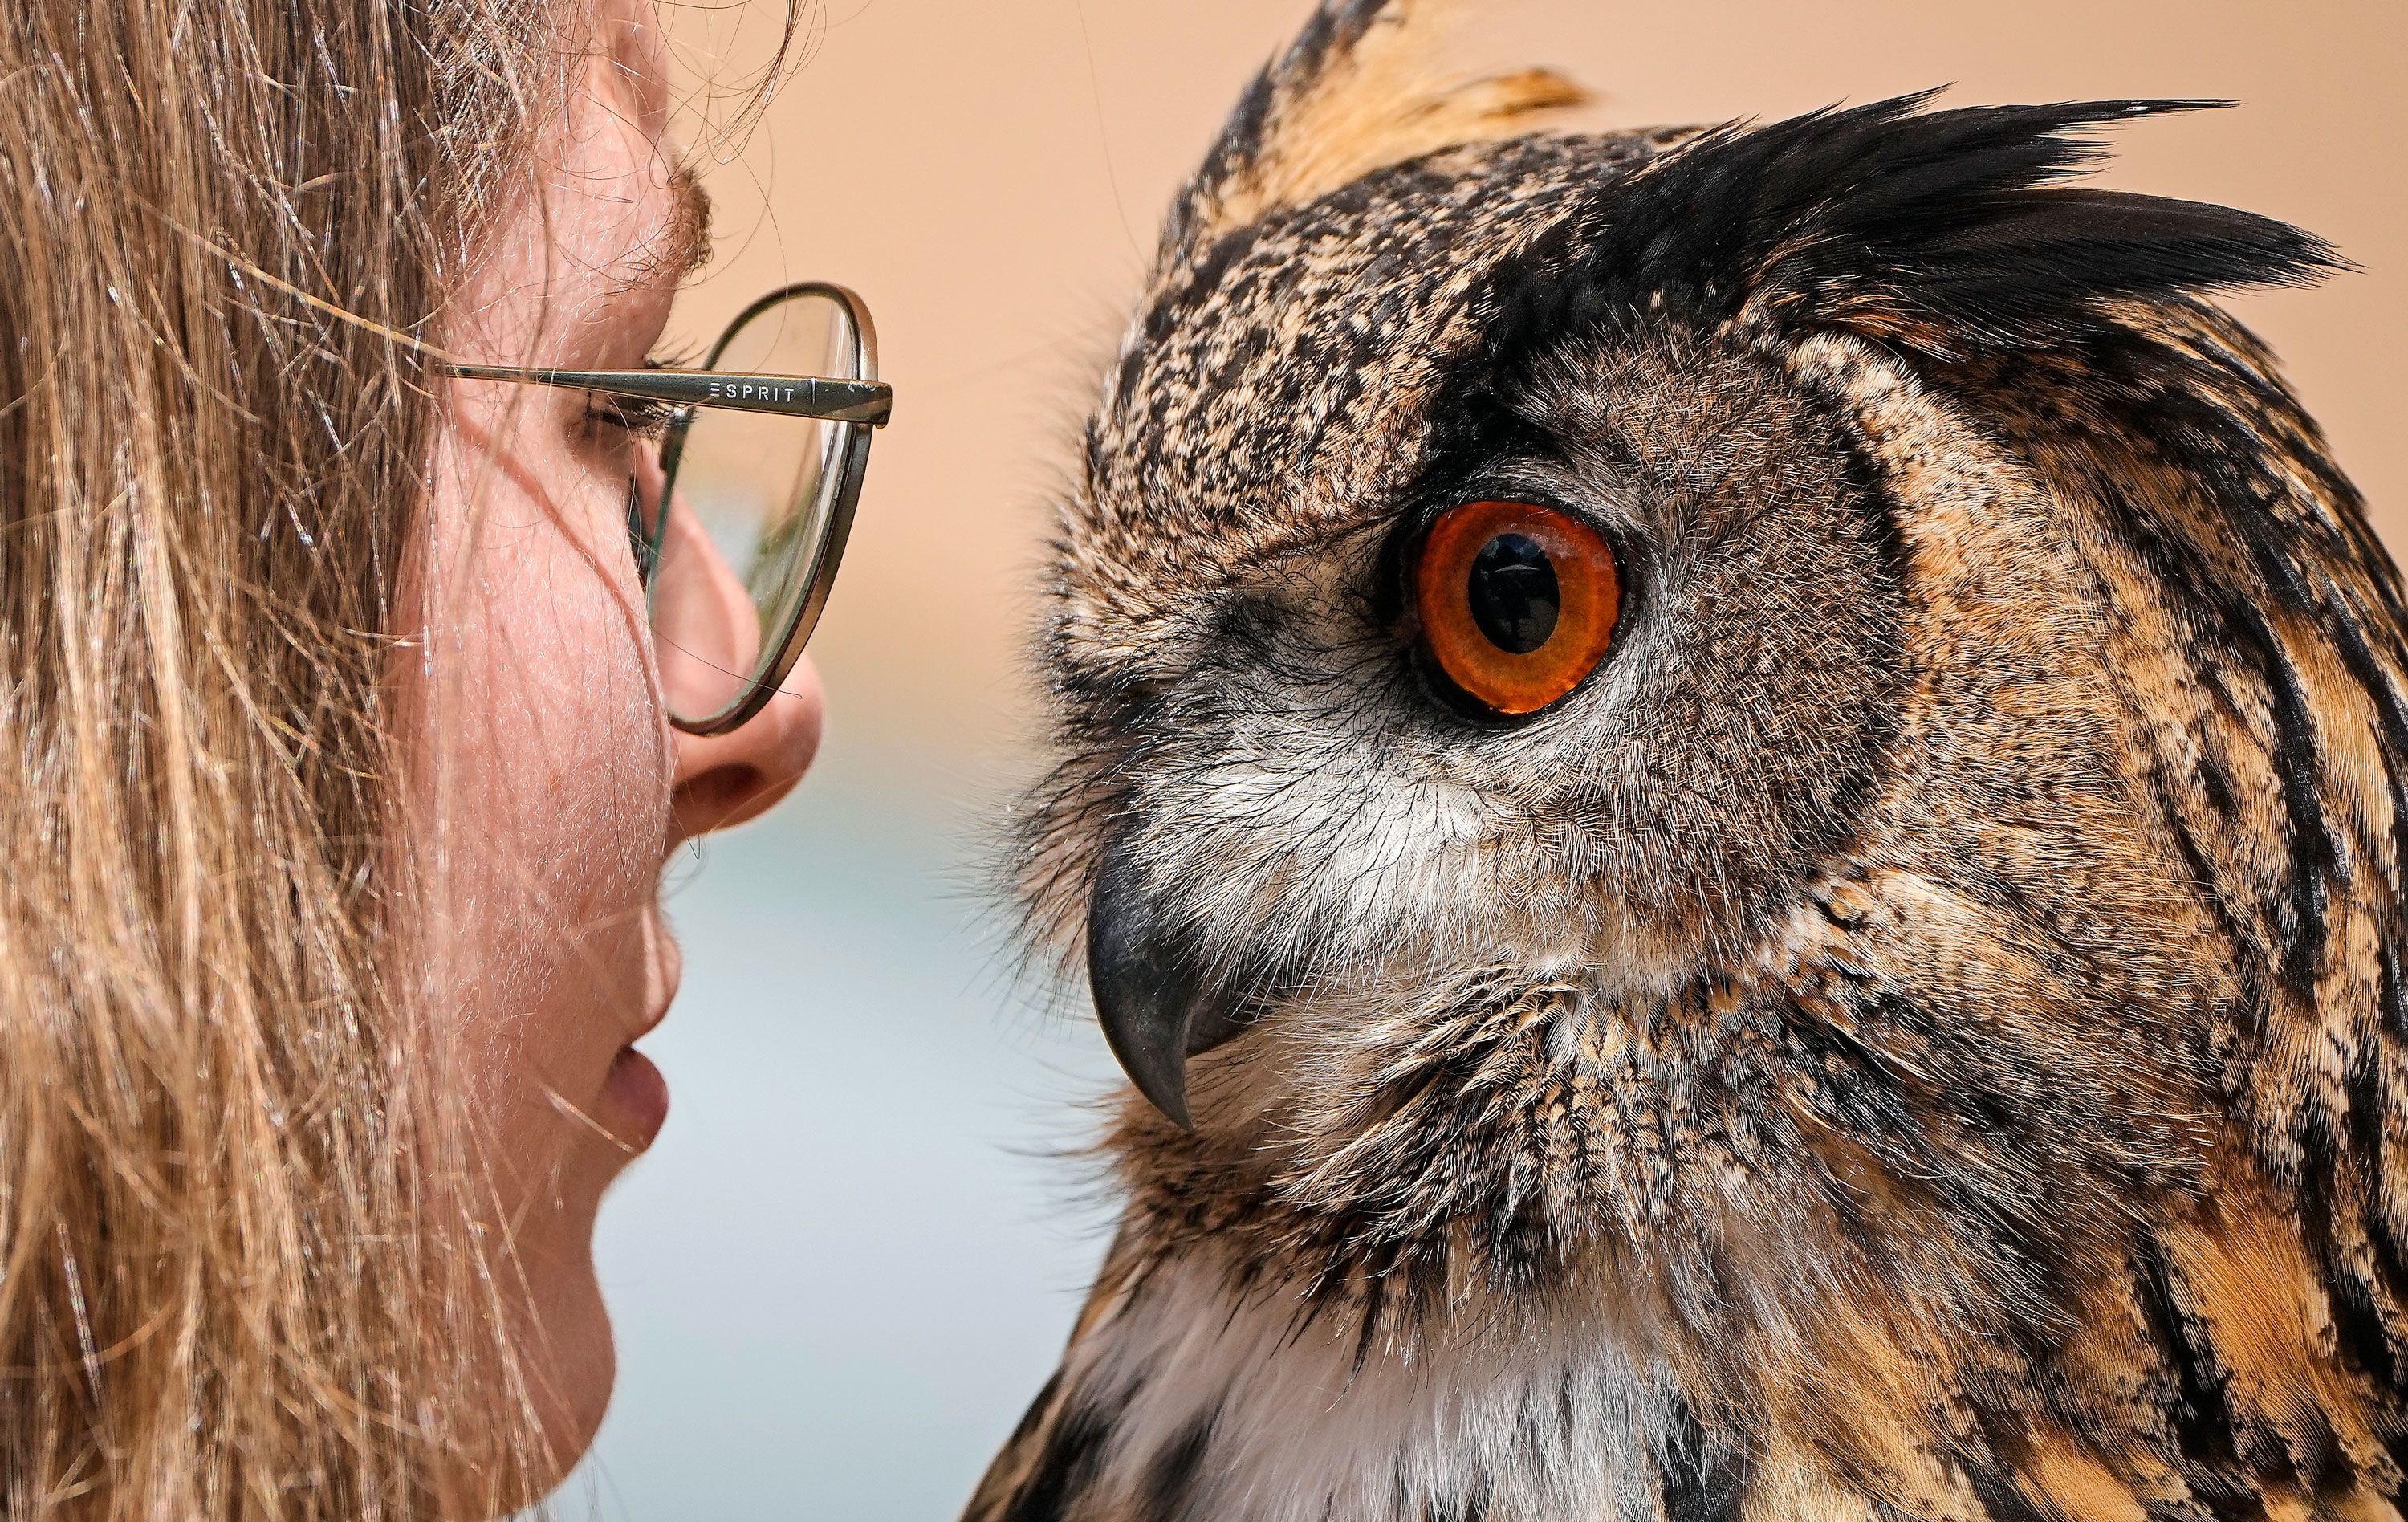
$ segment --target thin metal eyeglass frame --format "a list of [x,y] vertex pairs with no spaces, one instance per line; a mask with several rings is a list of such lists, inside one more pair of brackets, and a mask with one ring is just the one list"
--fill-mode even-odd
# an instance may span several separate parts
[[[887,424],[892,411],[892,387],[878,379],[876,334],[865,301],[847,286],[810,280],[781,287],[752,303],[726,326],[697,369],[659,368],[638,371],[590,371],[445,363],[440,371],[450,377],[579,389],[671,404],[679,409],[661,441],[661,505],[648,532],[636,483],[630,481],[629,524],[650,610],[653,569],[665,537],[685,437],[697,410],[709,409],[766,413],[845,424],[844,458],[837,472],[836,494],[817,544],[796,566],[808,566],[808,572],[778,600],[794,606],[776,639],[767,639],[742,696],[717,712],[697,718],[667,713],[676,728],[705,737],[730,732],[757,714],[791,673],[823,610],[841,559],[866,470],[870,431]],[[832,298],[846,309],[853,333],[857,379],[723,372],[712,367],[742,328],[764,310],[807,294]]]

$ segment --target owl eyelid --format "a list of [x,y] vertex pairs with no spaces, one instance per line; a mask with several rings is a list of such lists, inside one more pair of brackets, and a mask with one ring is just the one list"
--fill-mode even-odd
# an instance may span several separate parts
[[1570,466],[1546,468],[1526,463],[1519,468],[1500,468],[1493,462],[1482,469],[1446,477],[1441,483],[1412,493],[1397,522],[1418,537],[1445,513],[1475,502],[1498,500],[1520,502],[1578,519],[1601,535],[1615,537],[1627,526],[1622,520],[1601,516],[1594,503],[1564,483]]

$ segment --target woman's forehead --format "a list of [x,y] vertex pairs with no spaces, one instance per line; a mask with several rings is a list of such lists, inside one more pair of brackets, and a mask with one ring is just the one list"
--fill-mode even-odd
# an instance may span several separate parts
[[580,76],[537,151],[537,193],[496,227],[490,259],[467,285],[462,316],[494,350],[489,357],[503,363],[566,364],[568,367],[634,367],[656,337],[677,285],[709,250],[707,202],[663,136],[667,115],[666,56],[650,5],[623,3],[588,14],[594,23]]
[[660,138],[666,129],[669,106],[668,73],[670,57],[655,0],[605,0],[601,7],[602,37],[616,79],[620,105],[650,138]]

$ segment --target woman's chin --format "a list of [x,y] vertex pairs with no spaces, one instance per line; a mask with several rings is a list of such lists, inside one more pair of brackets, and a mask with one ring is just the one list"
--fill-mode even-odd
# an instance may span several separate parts
[[523,1317],[518,1357],[524,1392],[540,1441],[539,1449],[510,1467],[519,1471],[519,1494],[505,1498],[504,1512],[530,1508],[564,1483],[593,1444],[609,1408],[616,1379],[615,1342],[605,1304],[588,1252],[575,1255],[575,1264],[562,1263],[550,1285],[531,1285],[540,1302],[530,1327]]

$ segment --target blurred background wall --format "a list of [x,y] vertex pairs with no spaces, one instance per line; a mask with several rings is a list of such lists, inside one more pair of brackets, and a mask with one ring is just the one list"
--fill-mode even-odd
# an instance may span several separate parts
[[[833,0],[810,12],[808,62],[740,138],[713,142],[709,125],[761,60],[778,0],[672,0],[671,32],[695,84],[688,124],[718,208],[719,256],[681,309],[679,333],[699,341],[760,289],[806,275],[853,283],[876,311],[897,420],[879,439],[852,552],[814,649],[832,699],[826,748],[812,779],[767,821],[707,847],[679,872],[672,904],[689,952],[684,997],[649,1042],[677,1095],[667,1132],[606,1206],[599,1249],[623,1349],[620,1394],[593,1459],[560,1500],[566,1516],[874,1521],[948,1518],[1053,1363],[1110,1219],[1073,1149],[1111,1070],[1079,1005],[1016,973],[979,873],[996,818],[1033,763],[1017,662],[1052,493],[1086,395],[1141,276],[1162,209],[1248,77],[1308,13],[1309,0]],[[1550,62],[1598,90],[1595,123],[1627,125],[1776,115],[1946,83],[1956,103],[2137,95],[2236,97],[2245,109],[2140,124],[2119,134],[2105,182],[2268,211],[2326,234],[2364,267],[2318,290],[2244,296],[2233,304],[2276,347],[2395,546],[2408,541],[2408,445],[2395,421],[2408,333],[2408,133],[2397,99],[2408,65],[2408,7],[2391,0],[1703,0],[1647,6],[1590,0],[1472,0],[1460,48],[1465,71]]]

